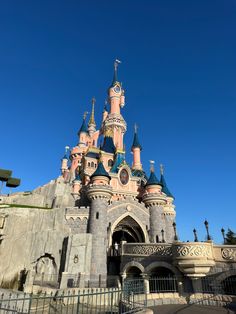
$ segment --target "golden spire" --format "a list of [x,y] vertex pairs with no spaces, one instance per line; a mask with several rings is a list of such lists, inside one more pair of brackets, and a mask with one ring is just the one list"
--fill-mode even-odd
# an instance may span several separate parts
[[88,125],[91,125],[92,124],[96,126],[94,115],[94,110],[95,112],[94,108],[96,100],[93,96],[92,101],[92,110],[90,118]]

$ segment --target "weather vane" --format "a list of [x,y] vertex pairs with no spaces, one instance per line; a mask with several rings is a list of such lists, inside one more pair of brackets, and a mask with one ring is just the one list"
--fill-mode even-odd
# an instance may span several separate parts
[[162,176],[164,173],[164,168],[163,164],[160,164],[160,172]]
[[118,64],[121,64],[121,61],[117,59],[116,59],[114,63],[115,72],[117,70]]
[[154,167],[155,161],[151,160],[150,161],[150,171],[153,172],[154,172]]
[[87,114],[90,112],[85,111],[87,112],[84,112],[84,113],[83,117],[85,121]]

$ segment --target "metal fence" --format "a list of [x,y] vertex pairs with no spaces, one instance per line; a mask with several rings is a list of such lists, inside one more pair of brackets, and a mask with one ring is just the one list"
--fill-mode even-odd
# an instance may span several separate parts
[[228,295],[236,295],[236,277],[229,277],[225,279],[222,281],[217,280],[213,277],[206,277],[201,279],[201,286],[198,292],[206,293],[210,293]]
[[142,308],[141,304],[138,304],[132,293],[130,294],[122,290],[112,289],[89,289],[78,292],[73,291],[64,293],[58,291],[49,295],[45,294],[34,295],[14,293],[7,294],[2,294],[0,300],[0,314],[23,314],[34,313],[41,314],[48,313],[52,314],[56,313],[77,314],[113,314],[117,313],[122,314],[135,313],[138,309]]

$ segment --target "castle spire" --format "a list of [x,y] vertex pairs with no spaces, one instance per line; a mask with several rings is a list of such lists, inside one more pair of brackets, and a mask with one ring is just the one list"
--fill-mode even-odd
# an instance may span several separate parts
[[162,192],[164,192],[167,196],[173,198],[174,200],[174,197],[169,190],[166,183],[164,176],[164,169],[163,164],[160,164],[160,174],[161,172],[160,182],[162,186]]
[[84,112],[82,125],[81,126],[78,132],[78,135],[80,135],[80,133],[87,133],[87,128],[85,120],[86,120],[86,115],[87,117],[88,112]]
[[151,160],[150,161],[150,176],[146,184],[146,186],[153,185],[161,185],[161,184],[157,178],[154,171],[154,164],[155,162]]
[[96,127],[95,119],[94,115],[95,111],[95,108],[94,110],[96,100],[94,96],[92,99],[92,109],[91,114],[88,125],[91,126],[89,125],[94,125]]
[[142,170],[141,158],[140,153],[142,149],[142,146],[140,144],[137,133],[137,130],[138,128],[136,123],[134,126],[134,136],[133,143],[131,149],[133,153],[133,162],[132,169],[138,170]]
[[120,60],[116,59],[114,63],[114,73],[113,77],[112,86],[114,86],[118,81],[118,77],[117,72],[118,64],[122,63],[121,62]]

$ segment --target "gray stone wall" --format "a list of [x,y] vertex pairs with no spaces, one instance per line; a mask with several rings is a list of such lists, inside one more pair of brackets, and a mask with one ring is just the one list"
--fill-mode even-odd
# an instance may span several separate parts
[[[163,212],[163,207],[161,206],[155,205],[151,205],[150,207],[149,205],[150,217],[150,242],[154,243],[163,241],[162,240],[162,236],[161,231],[162,229],[165,230],[165,218]],[[159,241],[157,241],[157,236],[158,238]]]
[[[0,215],[4,217],[4,222],[1,226],[0,232],[2,240],[0,246],[0,284],[3,286],[15,279],[13,278],[18,278],[21,270],[32,271],[37,265],[38,261],[42,258],[49,259],[53,263],[54,273],[57,273],[60,266],[60,254],[64,237],[70,234],[69,229],[64,222],[64,209],[58,209],[46,210],[34,208],[0,208]],[[51,272],[52,265],[49,265],[49,269],[44,269],[44,272]],[[48,257],[44,257],[46,253]]]
[[175,216],[173,215],[164,215],[165,227],[164,226],[165,236],[165,242],[170,243],[172,243],[174,240],[174,234],[173,223],[175,220]]
[[90,282],[92,287],[98,287],[96,286],[104,287],[106,286],[107,272],[107,265],[106,261],[107,257],[107,207],[108,203],[106,198],[97,198],[91,200],[90,212],[89,223],[89,233],[93,234],[92,239],[91,266],[90,277]]

